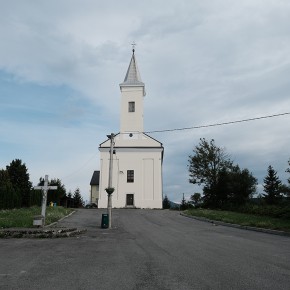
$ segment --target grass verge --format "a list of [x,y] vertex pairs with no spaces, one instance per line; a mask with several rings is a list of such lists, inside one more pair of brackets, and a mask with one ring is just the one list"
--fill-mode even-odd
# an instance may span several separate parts
[[[8,210],[0,210],[0,228],[14,228],[33,227],[33,216],[41,214],[41,207],[31,207],[29,208],[24,208]],[[65,208],[59,206],[57,207],[47,207],[46,214],[46,225],[57,221],[63,217],[67,215],[73,211],[73,209]]]
[[284,219],[276,218],[265,216],[259,216],[251,214],[240,213],[228,211],[215,210],[201,209],[191,209],[186,211],[183,213],[194,216],[207,218],[211,220],[221,221],[223,222],[241,225],[242,226],[249,226],[268,229],[279,230],[290,232],[290,219]]

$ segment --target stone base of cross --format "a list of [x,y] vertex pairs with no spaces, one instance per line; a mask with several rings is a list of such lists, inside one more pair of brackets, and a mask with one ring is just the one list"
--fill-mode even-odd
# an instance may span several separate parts
[[41,214],[43,221],[42,226],[46,225],[45,224],[46,209],[47,201],[47,194],[48,190],[56,190],[57,188],[57,186],[49,186],[48,183],[48,175],[45,175],[44,185],[42,186],[35,186],[34,189],[38,190],[42,190],[42,209]]

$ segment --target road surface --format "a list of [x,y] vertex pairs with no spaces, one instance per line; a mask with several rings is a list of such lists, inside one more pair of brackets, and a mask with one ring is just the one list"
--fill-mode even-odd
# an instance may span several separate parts
[[290,289],[290,237],[285,237],[214,225],[180,216],[178,212],[165,210],[139,210],[127,209],[113,210],[112,230],[100,228],[102,210],[90,209],[81,209],[60,223],[56,226],[86,228],[87,232],[77,237],[54,239],[14,239],[0,240],[0,289],[137,289],[244,289],[269,289],[273,290]]

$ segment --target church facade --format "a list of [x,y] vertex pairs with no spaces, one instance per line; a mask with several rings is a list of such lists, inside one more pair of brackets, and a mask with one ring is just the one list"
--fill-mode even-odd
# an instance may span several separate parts
[[[132,57],[123,83],[120,84],[121,97],[120,132],[114,135],[113,161],[112,178],[112,184],[115,190],[112,196],[112,208],[162,208],[162,192],[163,188],[162,179],[162,166],[164,149],[162,143],[144,133],[143,107],[143,103],[145,95],[145,85],[142,81],[138,69],[134,49]],[[107,208],[108,197],[105,190],[108,186],[110,153],[110,138],[99,145],[100,156],[100,167],[98,208]]]

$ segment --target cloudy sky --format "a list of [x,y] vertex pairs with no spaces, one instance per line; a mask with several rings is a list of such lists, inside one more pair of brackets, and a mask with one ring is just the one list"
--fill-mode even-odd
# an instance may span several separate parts
[[[99,169],[99,144],[105,140],[108,133],[119,132],[120,93],[119,85],[124,79],[131,56],[131,42],[136,41],[136,56],[142,79],[146,86],[145,109],[145,131],[169,129],[204,125],[290,112],[290,0],[186,0],[109,1],[89,0],[8,0],[0,0],[0,167],[5,168],[14,158],[20,158],[26,165],[32,181],[35,186],[40,177],[48,174],[50,178],[60,178],[68,190],[74,191],[78,186],[86,201],[89,197],[89,184],[93,171]],[[214,139],[217,145],[225,148],[233,160],[243,168],[248,168],[258,179],[260,184],[258,188],[261,193],[263,180],[270,163],[285,183],[287,178],[285,171],[290,155],[290,114],[279,117],[216,127],[150,134],[165,146],[164,170],[164,192],[171,200],[180,201],[184,192],[187,198],[199,189],[188,183],[188,157],[201,138]]]

